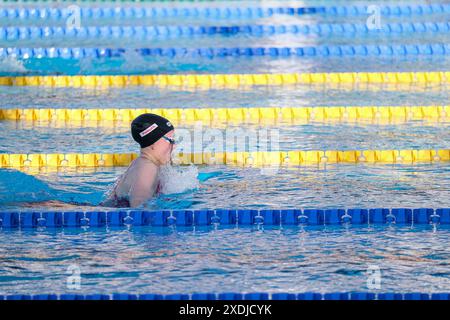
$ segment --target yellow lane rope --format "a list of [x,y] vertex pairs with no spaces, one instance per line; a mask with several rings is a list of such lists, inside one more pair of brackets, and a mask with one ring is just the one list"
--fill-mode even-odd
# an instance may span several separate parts
[[[293,151],[251,152],[183,153],[177,155],[175,162],[182,165],[191,164],[205,165],[218,164],[245,166],[294,165],[303,165],[325,163],[393,163],[434,162],[443,162],[450,161],[450,149],[437,150],[429,149],[427,150],[361,150],[339,151]],[[67,167],[105,167],[126,166],[138,156],[134,153],[94,154],[78,154],[0,154],[0,167],[7,168],[44,167],[62,168]]]
[[390,122],[399,123],[411,121],[426,120],[438,122],[450,121],[450,106],[319,106],[317,107],[277,107],[233,108],[181,108],[149,109],[52,109],[45,108],[15,109],[0,109],[0,120],[52,121],[75,122],[99,122],[104,123],[113,122],[113,125],[122,122],[128,123],[142,113],[155,113],[167,118],[176,124],[201,122],[210,123],[214,122],[247,123],[273,122],[294,123],[316,121],[339,122]]
[[381,83],[402,84],[422,83],[439,84],[446,84],[450,82],[450,72],[442,71],[440,72],[359,72],[337,73],[296,73],[274,74],[197,74],[147,75],[82,75],[32,76],[8,76],[0,77],[0,85],[7,86],[36,86],[59,87],[114,87],[141,86],[175,86],[198,87],[228,87],[262,85],[268,86],[277,85],[331,83],[372,83],[377,84]]

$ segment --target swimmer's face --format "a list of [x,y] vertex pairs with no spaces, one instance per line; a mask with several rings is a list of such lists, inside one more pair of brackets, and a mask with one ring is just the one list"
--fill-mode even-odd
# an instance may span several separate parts
[[[171,154],[173,150],[176,146],[170,142],[166,139],[161,137],[158,141],[153,144],[153,153],[158,160],[161,164],[166,164],[170,162],[171,158]],[[172,130],[165,135],[165,137],[170,139],[174,139],[174,130]]]

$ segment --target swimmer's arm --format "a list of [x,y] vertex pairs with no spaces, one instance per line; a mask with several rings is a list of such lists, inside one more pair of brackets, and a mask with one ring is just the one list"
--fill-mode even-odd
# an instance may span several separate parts
[[73,208],[94,209],[99,209],[93,205],[84,203],[66,202],[61,201],[57,200],[47,200],[49,201],[35,202],[29,202],[22,204],[24,206],[30,208],[44,208],[42,207],[54,208],[75,209]]
[[151,198],[154,194],[156,190],[157,171],[156,167],[148,167],[140,171],[130,190],[129,199],[131,207],[137,207],[139,206]]

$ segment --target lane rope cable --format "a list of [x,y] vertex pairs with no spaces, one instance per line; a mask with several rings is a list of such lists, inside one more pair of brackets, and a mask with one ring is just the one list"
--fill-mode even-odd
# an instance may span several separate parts
[[[352,16],[367,15],[368,6],[330,6],[308,7],[179,7],[146,7],[131,5],[123,7],[113,7],[109,6],[101,7],[81,7],[79,11],[81,18],[91,18],[97,20],[103,18],[168,18],[181,17],[204,18],[216,19],[221,18],[235,19],[244,18],[259,18],[270,17],[278,14],[283,15],[294,15],[317,14],[335,16]],[[73,9],[61,8],[26,7],[24,8],[0,8],[0,18],[24,20],[33,19],[50,19],[57,20],[66,19],[72,15]],[[403,16],[437,14],[450,13],[450,4],[442,3],[443,4],[413,5],[384,5],[379,7],[381,16]]]
[[434,72],[347,72],[325,73],[309,73],[235,74],[179,74],[137,75],[72,75],[28,76],[0,76],[0,86],[35,86],[58,87],[104,87],[153,86],[168,86],[205,87],[209,88],[216,87],[233,87],[258,85],[269,86],[277,85],[346,83],[397,84],[416,84],[420,83],[435,84],[450,84],[450,71],[438,71]]
[[[352,163],[356,164],[365,163],[404,164],[421,162],[436,163],[450,161],[450,149],[408,149],[404,150],[342,150],[280,151],[258,151],[244,152],[210,151],[189,153],[180,151],[174,158],[174,163],[181,165],[195,164],[200,165],[218,165],[223,164],[247,167],[282,166],[315,165],[320,164]],[[51,167],[56,168],[107,167],[128,166],[138,155],[134,153],[89,153],[51,154],[18,154],[2,153],[0,157],[0,168]]]
[[338,225],[353,224],[357,225],[380,224],[450,224],[450,208],[362,208],[310,209],[215,209],[193,210],[159,210],[151,211],[140,209],[109,209],[99,207],[99,210],[81,211],[32,211],[20,210],[0,211],[0,226],[5,228],[68,227],[82,227],[129,226],[147,226],[164,227],[172,225],[184,226],[239,225],[245,226],[254,225]]
[[187,58],[185,57],[198,58],[251,57],[257,58],[260,57],[274,57],[278,58],[289,57],[343,57],[366,56],[388,57],[397,56],[445,56],[450,54],[450,43],[433,43],[431,44],[367,45],[330,45],[303,47],[242,47],[178,48],[174,47],[162,48],[137,48],[133,49],[119,48],[88,48],[78,47],[74,48],[64,47],[35,48],[19,47],[0,48],[0,58],[11,57],[20,59],[41,58],[56,58],[71,59],[94,58],[98,59],[103,58],[126,58],[127,54],[138,54],[145,57]]
[[325,121],[350,122],[354,121],[365,122],[371,121],[403,123],[410,121],[428,120],[438,122],[450,121],[450,105],[444,106],[325,106],[303,107],[264,107],[234,108],[112,108],[99,109],[72,108],[34,108],[12,109],[0,109],[0,120],[31,121],[36,121],[40,122],[49,121],[80,122],[124,122],[128,123],[142,113],[155,113],[169,119],[175,123],[194,123],[198,121],[206,122],[255,123],[268,121],[277,122],[294,122]]
[[135,38],[148,39],[161,38],[196,37],[222,35],[227,36],[240,34],[244,35],[259,36],[287,34],[294,34],[308,36],[329,36],[354,37],[359,34],[368,35],[379,35],[383,36],[390,35],[422,33],[450,33],[450,22],[403,22],[401,23],[384,23],[380,29],[371,29],[365,24],[346,23],[342,24],[329,24],[329,23],[306,25],[246,25],[224,26],[130,26],[91,26],[78,28],[55,26],[42,27],[38,26],[20,26],[0,27],[0,40],[16,41],[30,39],[50,39],[54,40],[68,38],[78,39],[95,38],[99,39],[124,38]]

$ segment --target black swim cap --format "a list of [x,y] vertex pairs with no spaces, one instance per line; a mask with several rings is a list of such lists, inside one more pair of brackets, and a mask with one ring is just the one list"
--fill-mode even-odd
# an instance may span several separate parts
[[139,116],[131,122],[131,131],[133,138],[136,142],[140,144],[141,148],[147,147],[153,144],[166,134],[172,130],[174,130],[174,128],[170,121],[158,115],[154,114],[147,113]]

